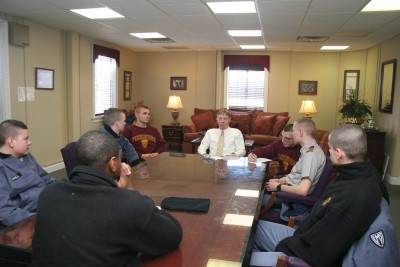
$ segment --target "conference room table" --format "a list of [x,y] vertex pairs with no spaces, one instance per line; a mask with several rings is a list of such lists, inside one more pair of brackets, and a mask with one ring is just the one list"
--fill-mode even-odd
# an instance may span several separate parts
[[257,219],[261,204],[268,161],[261,159],[256,163],[249,163],[246,157],[237,158],[204,158],[196,154],[171,153],[165,152],[136,166],[133,170],[132,181],[133,188],[152,198],[156,205],[160,205],[162,200],[169,197],[194,198],[203,198],[211,200],[208,212],[201,212],[168,210],[181,224],[183,231],[183,238],[179,248],[162,256],[154,257],[141,256],[139,266],[144,267],[150,266],[177,267],[183,266],[200,267],[224,266],[225,267],[248,266],[250,258]]
[[[195,212],[168,210],[181,224],[183,231],[183,238],[178,248],[171,252],[161,256],[155,257],[139,256],[139,267],[209,267],[220,266],[227,267],[248,266],[250,259],[257,218],[260,210],[262,195],[268,162],[261,159],[256,163],[248,163],[247,158],[204,158],[195,154],[170,153],[166,152],[139,164],[132,169],[132,182],[134,189],[152,198],[156,205],[160,205],[162,200],[168,197],[195,198],[210,199],[210,204],[207,212]],[[25,267],[31,261],[31,243],[34,233],[34,227],[36,220],[36,214],[18,224],[0,231],[0,266]],[[20,238],[11,238],[16,236]]]

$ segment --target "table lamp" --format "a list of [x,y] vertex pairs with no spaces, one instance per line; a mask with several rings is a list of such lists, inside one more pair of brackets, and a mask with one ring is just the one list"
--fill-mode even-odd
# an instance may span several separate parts
[[178,96],[172,95],[174,96],[169,96],[169,100],[167,104],[166,108],[170,108],[174,110],[172,110],[173,123],[172,121],[171,125],[180,125],[180,124],[177,120],[177,119],[179,115],[179,111],[176,109],[183,108],[182,102],[181,101],[180,96]]
[[304,117],[304,118],[308,118],[311,119],[310,113],[316,113],[317,111],[313,100],[302,100],[302,103],[300,108],[299,113],[305,114]]

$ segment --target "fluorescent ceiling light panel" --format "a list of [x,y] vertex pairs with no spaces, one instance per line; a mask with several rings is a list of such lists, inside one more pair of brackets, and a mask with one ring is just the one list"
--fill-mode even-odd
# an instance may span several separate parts
[[239,13],[256,13],[255,4],[253,1],[240,1],[238,2],[207,2],[207,4],[215,14],[220,14]]
[[263,45],[240,45],[240,48],[246,50],[254,50],[265,49],[265,46]]
[[81,15],[90,19],[102,19],[119,18],[123,18],[124,16],[106,7],[102,7],[104,8],[99,8],[79,9],[71,9],[70,11]]
[[321,47],[321,50],[344,50],[348,48],[350,46],[325,46]]
[[228,32],[231,36],[236,37],[258,37],[262,36],[261,31],[262,30],[228,30]]
[[132,35],[136,37],[141,39],[158,38],[166,38],[165,36],[159,33],[155,32],[149,32],[147,33],[130,33],[130,35]]
[[398,0],[372,0],[360,11],[364,12],[368,12],[385,11],[396,11],[400,10],[400,1]]

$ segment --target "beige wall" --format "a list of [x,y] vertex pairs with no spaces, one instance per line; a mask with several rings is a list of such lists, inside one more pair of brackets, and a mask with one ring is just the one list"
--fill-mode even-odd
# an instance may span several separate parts
[[[12,117],[25,121],[28,125],[33,143],[32,152],[44,167],[62,161],[59,149],[68,142],[77,139],[83,132],[99,128],[102,122],[93,122],[93,82],[92,47],[94,43],[117,49],[121,51],[121,63],[118,74],[118,107],[128,109],[134,101],[142,100],[151,107],[154,118],[153,124],[160,129],[162,124],[170,123],[172,119],[170,110],[165,108],[169,95],[175,94],[181,96],[184,106],[178,119],[182,124],[188,123],[195,107],[206,108],[213,108],[220,105],[216,100],[223,87],[223,72],[222,68],[223,56],[231,52],[136,52],[104,42],[99,42],[72,32],[67,32],[28,21],[23,21],[30,29],[30,45],[25,48],[10,46],[10,73]],[[269,89],[266,98],[268,111],[289,111],[292,121],[302,116],[298,112],[302,99],[309,98],[315,100],[318,112],[312,116],[319,129],[330,130],[339,123],[337,111],[342,99],[344,70],[360,69],[360,96],[365,99],[372,105],[378,126],[388,133],[385,150],[390,156],[388,175],[395,178],[400,176],[400,167],[392,163],[400,160],[400,145],[398,133],[400,112],[399,87],[399,69],[398,67],[393,115],[377,112],[377,104],[380,62],[399,57],[400,38],[398,37],[365,51],[349,52],[310,53],[300,52],[268,52],[270,59]],[[55,69],[55,91],[35,90],[36,100],[32,102],[18,102],[16,91],[17,86],[34,86],[34,67]],[[316,96],[298,96],[298,80],[318,80],[318,91]],[[133,71],[133,89],[131,101],[123,101],[123,70]],[[187,90],[169,90],[169,80],[171,76],[187,76]]]
[[[28,126],[31,139],[33,143],[31,147],[31,151],[38,159],[42,165],[47,166],[60,162],[61,158],[59,149],[64,143],[66,135],[65,126],[65,103],[64,99],[65,77],[65,36],[62,31],[30,22],[26,22],[30,29],[30,45],[25,47],[11,46],[9,50],[10,56],[10,79],[11,101],[11,110],[12,118],[24,121]],[[35,87],[35,67],[54,69],[54,90],[35,90],[35,100],[28,102],[18,102],[17,87]]]
[[390,157],[388,168],[388,179],[393,183],[400,185],[400,165],[397,163],[400,162],[400,137],[399,133],[400,121],[400,73],[400,53],[399,49],[400,43],[400,36],[397,37],[385,42],[379,46],[380,51],[379,66],[379,74],[382,62],[394,59],[398,60],[397,61],[396,74],[393,109],[393,113],[389,114],[380,112],[376,112],[376,122],[380,130],[386,131],[385,151]]
[[[169,95],[176,95],[180,96],[184,108],[179,110],[180,113],[178,119],[181,124],[188,123],[193,112],[194,107],[211,108],[215,107],[216,57],[216,52],[173,52],[161,53],[163,52],[151,53],[147,52],[145,53],[137,53],[137,66],[139,66],[136,73],[134,73],[135,87],[133,98],[136,103],[139,100],[144,100],[145,105],[150,106],[153,119],[152,124],[161,130],[161,124],[168,124],[172,121],[171,110],[166,108]],[[187,90],[170,90],[170,77],[187,77]]]
[[[120,50],[120,66],[118,70],[118,106],[122,108],[129,108],[132,101],[124,101],[122,93],[123,87],[123,70],[136,71],[136,61],[135,52],[113,45],[83,37],[76,33],[67,32],[25,20],[23,23],[29,26],[30,45],[23,47],[9,45],[10,69],[11,113],[12,118],[24,121],[28,126],[32,142],[31,151],[42,166],[49,166],[62,161],[60,150],[65,144],[78,138],[83,133],[87,131],[97,129],[101,126],[103,122],[93,122],[93,80],[92,45],[95,43]],[[28,87],[35,87],[35,67],[54,69],[54,90],[35,90],[35,101],[27,102],[18,102],[17,87],[21,86]],[[22,22],[12,17],[6,17],[11,21],[16,20],[20,23]]]

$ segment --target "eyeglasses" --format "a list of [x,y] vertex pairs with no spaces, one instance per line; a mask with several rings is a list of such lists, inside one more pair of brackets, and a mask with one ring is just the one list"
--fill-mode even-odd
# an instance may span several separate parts
[[292,138],[284,137],[281,135],[280,134],[280,138],[284,140],[285,141],[290,141],[294,139]]

